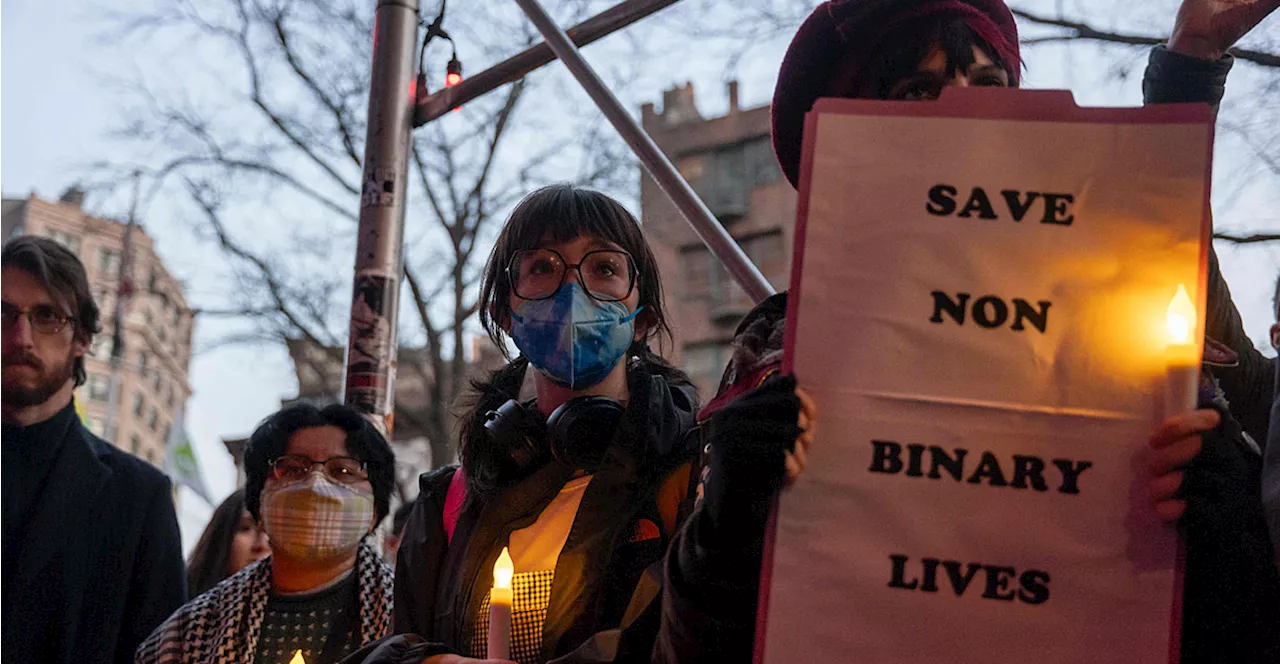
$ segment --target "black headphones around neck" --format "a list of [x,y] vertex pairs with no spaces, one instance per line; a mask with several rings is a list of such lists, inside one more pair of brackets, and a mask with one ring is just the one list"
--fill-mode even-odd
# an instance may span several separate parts
[[598,465],[613,438],[625,408],[619,401],[603,396],[581,396],[569,400],[557,408],[544,423],[534,401],[521,403],[513,399],[484,415],[484,427],[488,438],[501,450],[506,450],[517,471],[524,475],[553,459],[570,468],[592,470]]

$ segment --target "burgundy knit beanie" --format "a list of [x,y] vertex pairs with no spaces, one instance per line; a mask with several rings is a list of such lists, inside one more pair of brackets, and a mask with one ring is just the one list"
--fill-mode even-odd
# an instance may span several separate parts
[[794,188],[798,186],[804,117],[838,74],[842,77],[841,86],[855,90],[870,59],[885,46],[883,42],[887,35],[911,23],[928,18],[959,18],[987,43],[1008,69],[1013,84],[1017,82],[1021,63],[1016,25],[1012,14],[1002,0],[830,0],[818,6],[799,28],[784,57],[772,103],[772,138],[775,154],[784,173]]

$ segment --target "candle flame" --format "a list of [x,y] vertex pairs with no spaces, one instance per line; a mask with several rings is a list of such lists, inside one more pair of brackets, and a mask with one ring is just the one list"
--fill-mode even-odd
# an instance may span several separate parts
[[298,649],[294,654],[289,663],[290,664],[306,664],[305,660],[302,654],[302,650]]
[[1170,303],[1167,313],[1166,323],[1170,345],[1183,345],[1190,344],[1196,321],[1196,310],[1184,285],[1179,284],[1177,291]]
[[507,547],[504,547],[494,566],[494,588],[511,588],[512,579],[514,574],[514,566]]

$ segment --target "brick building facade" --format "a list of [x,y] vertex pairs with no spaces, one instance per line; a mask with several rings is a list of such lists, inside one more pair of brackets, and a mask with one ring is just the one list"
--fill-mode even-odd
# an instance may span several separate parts
[[[770,107],[739,109],[737,82],[730,82],[728,114],[704,119],[697,109],[692,83],[665,91],[661,113],[651,103],[642,107],[642,125],[770,282],[780,291],[788,286],[797,195],[781,174],[770,144]],[[728,345],[737,324],[753,305],[650,177],[641,175],[641,214],[646,234],[654,248],[661,269],[667,308],[673,320],[674,348],[663,348],[663,354],[691,374],[704,400],[711,396],[729,358]]]

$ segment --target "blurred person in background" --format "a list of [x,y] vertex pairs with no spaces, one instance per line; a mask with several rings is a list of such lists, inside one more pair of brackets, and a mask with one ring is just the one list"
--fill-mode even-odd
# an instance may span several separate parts
[[269,543],[265,532],[245,507],[244,488],[235,491],[216,508],[191,555],[187,565],[187,578],[189,593],[192,597],[198,596],[248,565],[270,555]]

